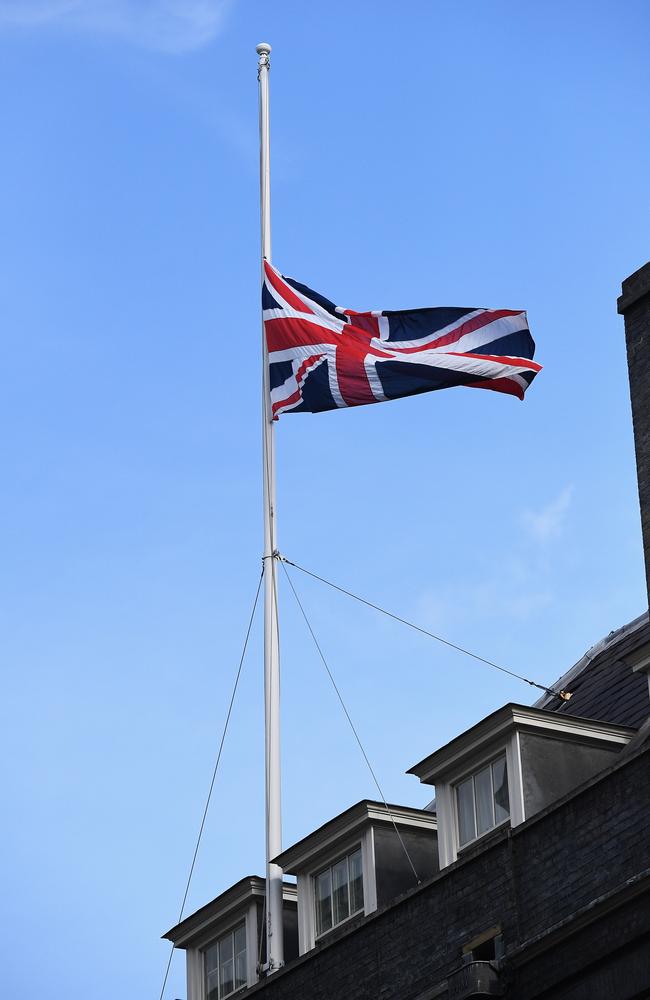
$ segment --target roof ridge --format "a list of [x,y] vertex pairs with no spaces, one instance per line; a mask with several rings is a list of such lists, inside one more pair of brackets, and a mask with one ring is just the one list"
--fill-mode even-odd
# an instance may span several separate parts
[[[598,657],[617,643],[631,636],[650,621],[649,611],[647,610],[634,619],[620,627],[609,632],[606,636],[590,647],[576,663],[564,674],[549,687],[559,690],[566,690],[567,686],[573,682],[585,672]],[[533,704],[534,708],[544,708],[554,701],[556,696],[545,694]]]

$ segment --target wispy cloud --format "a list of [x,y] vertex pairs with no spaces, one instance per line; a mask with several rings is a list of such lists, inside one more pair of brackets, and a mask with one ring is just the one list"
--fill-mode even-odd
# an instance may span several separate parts
[[544,507],[537,511],[526,511],[522,516],[523,525],[538,542],[546,542],[560,535],[563,528],[566,516],[572,500],[574,490],[572,484],[562,489],[558,495]]
[[574,485],[566,485],[554,497],[538,509],[524,511],[520,516],[523,533],[510,537],[508,550],[490,562],[477,564],[473,573],[462,580],[447,581],[421,594],[416,609],[417,619],[442,632],[458,628],[469,622],[501,621],[524,622],[534,619],[546,610],[555,600],[557,560],[549,560],[551,542],[562,536],[574,493]]
[[48,29],[111,36],[136,45],[168,52],[183,52],[199,48],[211,42],[222,30],[227,13],[235,0],[0,0],[0,29]]
[[437,589],[430,588],[421,595],[416,605],[416,619],[436,631],[444,632],[464,626],[469,622],[506,621],[527,622],[553,603],[553,596],[548,587],[531,573],[525,573],[522,579],[521,567],[512,561],[507,565],[502,566],[498,575],[487,575],[484,579],[444,585]]

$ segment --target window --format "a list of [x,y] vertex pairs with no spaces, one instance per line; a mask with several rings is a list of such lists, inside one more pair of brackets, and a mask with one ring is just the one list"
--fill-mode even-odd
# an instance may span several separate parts
[[495,760],[458,784],[456,788],[456,795],[459,843],[461,847],[476,839],[508,819],[510,815],[506,760],[505,753]]
[[496,962],[503,958],[504,952],[503,937],[500,926],[496,926],[482,933],[467,944],[463,946],[462,953],[464,963],[477,962]]
[[247,985],[246,930],[244,921],[204,950],[204,962],[207,1000],[222,1000]]
[[317,874],[314,878],[314,894],[316,917],[316,937],[322,935],[355,914],[364,911],[362,860],[362,853],[360,847]]

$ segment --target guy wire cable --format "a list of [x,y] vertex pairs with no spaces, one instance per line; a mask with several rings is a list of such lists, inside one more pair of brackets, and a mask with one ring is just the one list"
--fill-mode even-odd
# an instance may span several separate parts
[[318,581],[404,625],[457,651],[499,671],[524,682],[564,701],[568,701],[571,697],[571,692],[563,690],[557,691],[497,664],[410,621],[336,584],[288,559],[277,551],[274,556],[282,563],[291,566]]
[[[195,847],[178,918],[176,924],[180,923],[182,919],[202,837],[214,786],[223,750],[225,740],[240,679],[260,592],[263,576],[263,571],[259,579],[251,613],[248,623],[241,655],[226,716],[221,738],[202,817]],[[159,1000],[163,1000],[164,993],[175,948],[174,944],[172,944],[160,993]]]
[[308,617],[284,563],[289,561],[280,558],[281,564],[294,596],[329,678],[369,770],[384,806],[387,811],[395,832],[416,880],[417,885],[421,885],[421,880],[414,865],[405,843],[401,835],[382,789],[344,701],[344,700],[326,660]]

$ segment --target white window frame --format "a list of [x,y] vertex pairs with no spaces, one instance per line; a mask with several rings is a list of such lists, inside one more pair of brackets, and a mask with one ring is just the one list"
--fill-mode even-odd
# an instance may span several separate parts
[[[226,1000],[248,986],[248,971],[245,967],[244,982],[240,985],[236,985],[237,973],[237,954],[235,950],[235,942],[236,934],[242,929],[244,936],[244,956],[247,967],[248,955],[248,949],[246,935],[246,922],[245,917],[230,929],[222,933],[216,938],[204,946],[201,950],[203,965],[204,988],[207,996],[209,995],[208,984],[208,975],[216,973],[217,979],[217,994],[218,1000]],[[221,996],[221,969],[226,963],[222,961],[222,943],[228,943],[232,949],[232,976],[233,988]],[[207,963],[208,951],[217,948],[217,964],[215,968],[208,970]]]
[[206,949],[233,931],[244,921],[246,930],[246,956],[247,980],[246,985],[231,993],[228,997],[235,997],[245,989],[254,985],[258,980],[257,970],[258,948],[258,932],[257,903],[253,900],[249,904],[246,910],[233,915],[227,922],[217,928],[213,928],[197,946],[187,950],[187,1000],[207,1000],[207,988],[204,964],[204,953]]
[[492,765],[500,760],[504,760],[506,772],[506,781],[509,786],[509,779],[507,763],[507,755],[504,749],[482,762],[453,783],[453,793],[455,808],[455,818],[458,848],[459,853],[470,847],[488,834],[506,824],[510,824],[510,811],[507,817],[495,823],[486,830],[467,840],[461,846],[460,839],[460,809],[458,792],[461,785],[471,779],[473,783],[472,787],[475,830],[478,829],[478,809],[476,795],[476,778],[480,773],[489,768],[492,794],[494,800]]
[[320,935],[316,934],[314,878],[333,863],[352,853],[360,846],[362,861],[364,908],[353,916],[358,916],[362,911],[365,916],[377,909],[377,898],[375,874],[375,856],[373,826],[366,829],[332,847],[328,853],[319,856],[317,861],[304,871],[298,873],[297,881],[299,950],[300,955],[314,948],[316,943],[326,941],[329,935],[346,924],[352,917],[347,918]]
[[[316,896],[316,880],[326,872],[330,873],[331,902],[332,914],[332,926],[316,935],[316,940],[320,940],[354,917],[365,911],[365,894],[363,894],[364,875],[363,870],[363,851],[362,844],[360,843],[341,853],[331,861],[323,865],[311,875],[312,890],[315,908],[317,903]],[[358,853],[361,857],[362,891],[364,898],[364,906],[340,920],[334,923],[334,888],[332,875],[333,869],[340,861],[346,860],[348,864],[348,878],[347,882],[348,892],[348,902],[350,902],[350,887],[349,858]],[[314,917],[315,927],[317,924],[316,911]]]
[[[438,824],[438,842],[440,866],[444,868],[456,861],[460,854],[494,831],[508,825],[515,827],[525,820],[519,731],[514,731],[505,743],[493,744],[481,754],[463,763],[463,767],[445,776],[444,780],[436,781],[436,793]],[[504,821],[460,847],[459,836],[456,787],[465,779],[473,775],[505,753],[510,809],[510,819]]]

